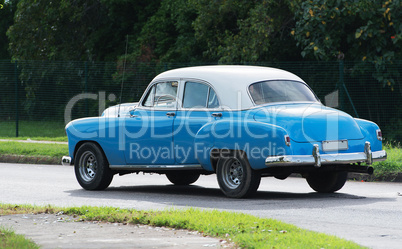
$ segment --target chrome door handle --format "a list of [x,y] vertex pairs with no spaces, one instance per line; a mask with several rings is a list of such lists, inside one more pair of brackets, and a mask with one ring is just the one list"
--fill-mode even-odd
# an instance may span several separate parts
[[169,112],[165,114],[170,117],[176,116],[175,115],[175,113],[173,112]]
[[222,117],[222,113],[212,113],[212,116],[217,117]]

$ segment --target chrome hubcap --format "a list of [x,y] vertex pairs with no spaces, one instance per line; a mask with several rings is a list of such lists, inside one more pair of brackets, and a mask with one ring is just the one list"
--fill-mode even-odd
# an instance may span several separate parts
[[240,161],[234,158],[235,159],[228,160],[223,166],[222,170],[223,180],[226,186],[230,188],[231,189],[236,189],[242,182],[244,174],[243,173],[243,169],[242,165]]
[[92,152],[88,151],[87,151],[81,155],[79,163],[79,171],[81,178],[87,182],[89,182],[93,180],[96,175],[97,167],[97,162],[96,157]]

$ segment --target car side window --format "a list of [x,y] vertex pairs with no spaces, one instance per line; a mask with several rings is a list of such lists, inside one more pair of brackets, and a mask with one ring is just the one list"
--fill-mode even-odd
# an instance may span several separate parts
[[154,84],[148,92],[146,96],[144,101],[143,102],[143,106],[150,107],[154,106],[153,105],[153,102],[155,89],[155,85]]
[[178,83],[177,81],[171,81],[173,82],[168,82],[158,83],[152,86],[152,87],[148,92],[143,102],[143,106],[159,108],[171,108],[175,107],[177,93]]
[[217,108],[219,107],[219,103],[218,98],[215,92],[212,88],[209,88],[209,91],[208,106],[206,107],[211,108]]
[[201,83],[193,82],[186,82],[184,92],[183,104],[183,108],[214,108],[219,107],[219,102],[214,90],[210,87],[207,85]]
[[207,85],[193,82],[186,82],[184,91],[183,108],[192,108],[196,107],[201,108],[205,108],[207,105],[208,90],[208,86]]

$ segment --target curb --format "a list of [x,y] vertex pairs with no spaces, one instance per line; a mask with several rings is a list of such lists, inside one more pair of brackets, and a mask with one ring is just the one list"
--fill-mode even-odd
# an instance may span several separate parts
[[362,181],[369,182],[382,182],[380,181],[387,182],[402,182],[402,173],[393,173],[377,175],[371,175],[356,173],[349,173],[348,176],[348,180]]
[[[362,173],[356,173],[350,172],[349,171],[347,180],[352,181],[374,182],[392,182],[401,183],[402,181],[402,173],[392,173],[385,175],[386,174],[376,175],[370,175]],[[289,176],[291,177],[302,178],[301,174],[294,173]]]
[[44,164],[61,165],[61,157],[39,156],[35,156],[15,155],[0,155],[0,162],[3,163],[15,163],[36,164]]

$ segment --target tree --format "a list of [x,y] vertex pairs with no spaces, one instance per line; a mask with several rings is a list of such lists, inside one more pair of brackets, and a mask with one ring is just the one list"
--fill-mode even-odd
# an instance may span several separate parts
[[271,0],[253,1],[229,0],[231,1],[219,1],[198,3],[197,8],[199,14],[194,23],[197,38],[207,44],[208,50],[204,54],[210,59],[214,59],[226,63],[240,62],[243,63],[263,61],[288,60],[293,60],[300,58],[299,53],[294,41],[290,37],[290,31],[293,26],[294,22],[293,16],[288,7],[288,1],[275,1]]
[[195,61],[204,62],[214,62],[219,61],[223,63],[243,62],[243,63],[267,60],[278,60],[282,59],[293,60],[300,57],[294,40],[290,38],[290,31],[294,22],[293,17],[288,7],[288,1],[275,1],[271,0],[257,1],[235,0],[220,1],[194,0],[168,0],[163,2],[153,16],[149,18],[135,44],[130,48],[134,49],[129,58],[133,61],[152,61],[175,62]]
[[315,58],[319,60],[333,60],[337,58],[357,61],[361,61],[357,65],[358,68],[364,62],[372,63],[375,69],[374,77],[384,85],[392,86],[395,82],[395,78],[400,77],[398,72],[386,66],[392,64],[396,59],[400,59],[402,54],[402,2],[399,0],[362,0],[356,1],[340,0],[334,1],[312,0],[310,1],[296,1],[292,8],[295,14],[296,26],[291,32],[297,42],[297,44],[302,50],[302,56],[306,58]]
[[161,2],[154,12],[143,26],[137,39],[131,39],[130,46],[131,50],[128,58],[130,61],[141,62],[190,62],[202,60],[202,53],[200,45],[194,37],[194,31],[192,23],[196,17],[196,13],[193,5],[187,0],[167,0]]
[[12,25],[13,21],[14,13],[16,9],[18,1],[19,0],[11,0],[6,2],[3,0],[1,1],[0,2],[0,60],[3,59],[10,59],[10,56],[8,52],[8,45],[9,43],[6,34],[7,29]]
[[126,34],[135,35],[140,31],[141,26],[147,19],[148,15],[155,3],[159,3],[160,0],[149,1],[145,2],[141,1],[115,0],[110,1],[102,0],[75,0],[71,1],[63,0],[58,1],[44,0],[31,1],[27,0],[21,0],[18,5],[14,24],[8,29],[8,36],[10,40],[10,49],[14,59],[25,60],[75,60],[92,61],[113,60],[124,51]]
[[56,60],[60,59],[79,60],[93,59],[94,55],[92,49],[87,45],[91,42],[88,38],[92,31],[102,24],[102,11],[99,1],[94,0],[90,1],[69,1],[63,0],[59,1],[39,0],[34,2],[27,0],[21,0],[18,5],[14,23],[10,28],[7,33],[10,40],[10,49],[14,59],[23,60]]
[[145,1],[139,0],[101,0],[102,4],[107,11],[107,15],[105,24],[99,28],[95,45],[95,50],[99,52],[104,51],[110,51],[104,56],[104,60],[115,60],[120,56],[125,53],[126,41],[128,36],[130,41],[136,41],[138,38],[144,26],[147,22],[150,16],[154,15],[155,11],[159,7],[161,0],[149,0]]
[[237,35],[239,31],[238,20],[243,20],[247,18],[247,15],[250,9],[255,5],[256,1],[236,0],[229,0],[225,1],[221,0],[216,1],[200,0],[190,0],[197,12],[197,15],[193,25],[195,32],[195,37],[199,43],[203,45],[203,55],[206,60],[215,62],[219,60],[221,56],[219,55],[221,50],[229,36]]

